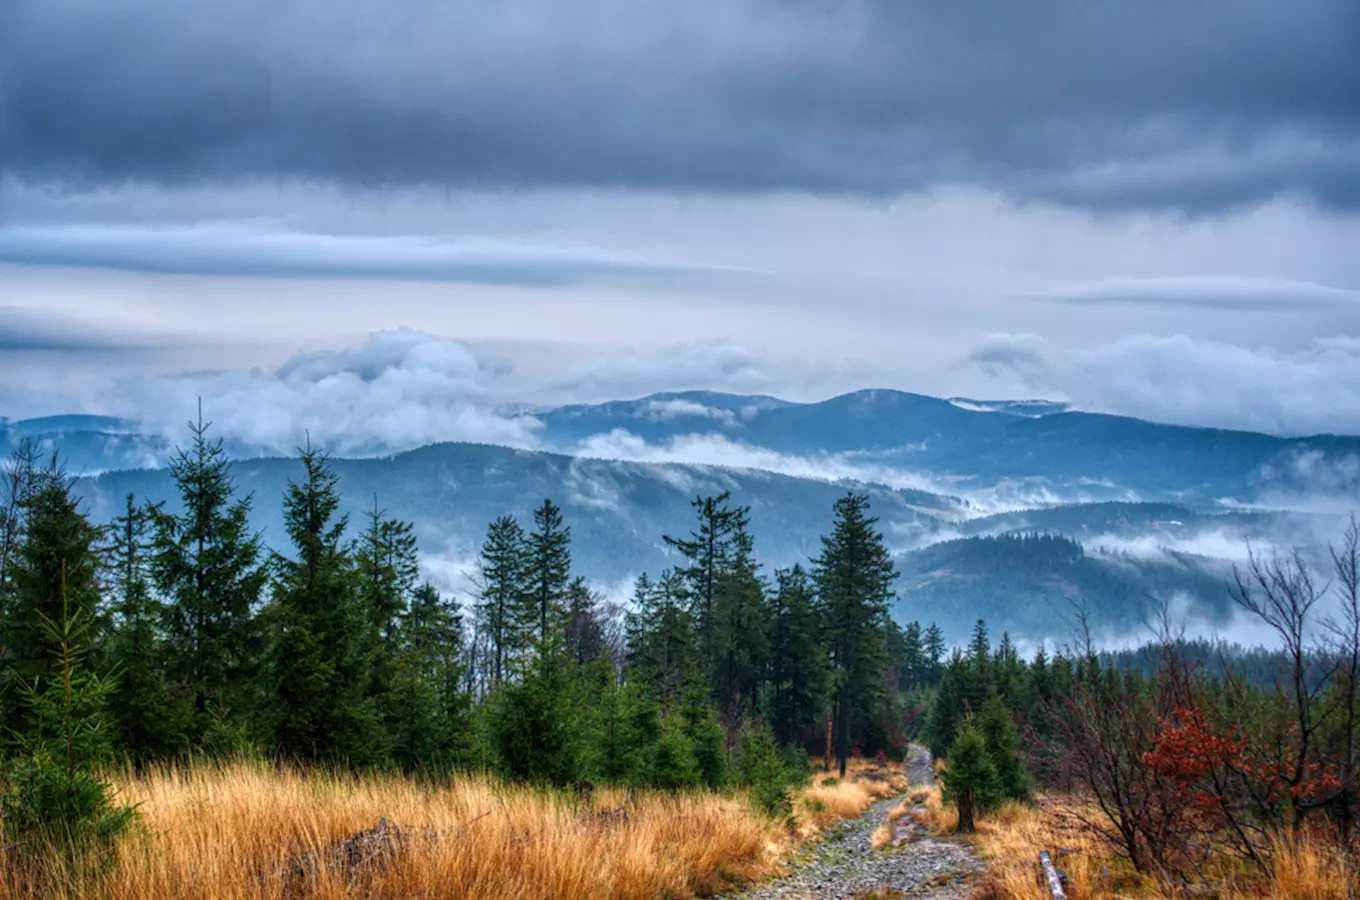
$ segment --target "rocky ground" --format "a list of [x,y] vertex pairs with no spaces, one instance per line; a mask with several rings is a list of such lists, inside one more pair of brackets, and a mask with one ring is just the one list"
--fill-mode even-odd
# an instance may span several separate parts
[[[886,900],[890,898],[929,897],[938,900],[961,900],[969,894],[966,878],[982,869],[965,843],[932,838],[916,827],[909,816],[903,818],[896,829],[892,845],[878,851],[871,848],[872,835],[902,799],[898,797],[875,802],[860,818],[839,823],[807,846],[790,863],[788,876],[753,887],[742,893],[730,895],[729,900],[844,900],[868,895]],[[914,745],[906,767],[912,785],[933,784],[934,775],[927,749]]]

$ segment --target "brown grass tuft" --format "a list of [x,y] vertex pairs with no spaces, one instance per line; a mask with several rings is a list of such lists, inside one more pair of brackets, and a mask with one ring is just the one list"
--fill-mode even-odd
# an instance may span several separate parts
[[[777,872],[798,838],[813,835],[839,817],[856,815],[895,784],[888,773],[862,764],[840,785],[811,787],[795,800],[796,830],[756,813],[743,795],[642,793],[634,798],[625,815],[588,817],[569,797],[469,776],[441,786],[386,776],[365,777],[281,770],[262,764],[237,763],[160,769],[143,778],[121,777],[116,781],[122,801],[140,804],[141,826],[121,842],[119,862],[98,881],[75,885],[65,895],[95,900],[337,900],[341,897],[506,900],[666,897],[679,899],[716,894]],[[344,861],[345,840],[375,825],[382,816],[399,828],[401,837],[380,852],[351,865]],[[0,850],[0,900],[33,896],[33,887]],[[620,808],[625,796],[621,789],[597,791],[595,810]]]

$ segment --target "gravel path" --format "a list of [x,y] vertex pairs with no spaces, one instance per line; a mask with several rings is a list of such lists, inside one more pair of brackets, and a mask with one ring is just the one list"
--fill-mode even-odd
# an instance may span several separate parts
[[[872,835],[901,800],[901,796],[876,802],[862,817],[834,825],[790,861],[788,876],[728,896],[730,900],[848,900],[877,889],[877,898],[928,897],[938,900],[962,900],[970,892],[963,879],[981,868],[966,844],[928,837],[907,816],[898,827],[899,845],[876,851],[871,848]],[[913,744],[906,768],[913,785],[934,784],[934,774],[927,749]]]

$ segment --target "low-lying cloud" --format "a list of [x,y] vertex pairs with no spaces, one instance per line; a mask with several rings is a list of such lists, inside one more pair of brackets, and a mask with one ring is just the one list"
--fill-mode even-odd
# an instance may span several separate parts
[[967,355],[966,364],[1023,386],[1024,391],[1059,396],[1081,410],[1106,412],[1175,424],[1248,430],[1284,436],[1360,433],[1360,354],[1353,345],[1338,342],[1320,343],[1301,353],[1285,353],[1181,336],[1137,335],[1080,349],[1063,348],[1035,335],[1002,333],[989,336]]
[[298,355],[275,371],[233,371],[194,373],[165,377],[137,376],[117,380],[100,399],[100,411],[140,421],[146,429],[180,439],[184,424],[201,398],[206,417],[213,422],[216,434],[270,452],[288,453],[308,439],[339,454],[368,454],[390,452],[439,441],[462,440],[526,447],[534,446],[537,423],[533,418],[500,414],[493,393],[485,382],[487,371],[465,344],[406,330],[373,334],[361,348]]

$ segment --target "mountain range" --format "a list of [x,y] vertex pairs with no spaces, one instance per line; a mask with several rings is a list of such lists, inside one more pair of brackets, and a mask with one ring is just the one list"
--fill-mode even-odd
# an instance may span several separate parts
[[[1251,541],[1259,547],[1303,544],[1317,553],[1359,485],[1360,437],[1325,435],[1296,438],[1172,425],[1077,411],[1046,401],[984,401],[870,389],[813,403],[709,392],[663,393],[633,400],[513,411],[531,423],[536,446],[516,448],[449,442],[414,448],[375,446],[334,461],[353,520],[375,506],[416,523],[430,576],[463,593],[485,524],[502,513],[523,516],[546,496],[561,504],[572,527],[577,568],[607,592],[623,595],[635,575],[674,564],[661,536],[689,531],[693,497],[728,490],[734,502],[749,505],[758,552],[768,569],[815,556],[835,498],[850,489],[867,491],[900,567],[898,618],[936,621],[956,640],[981,615],[1024,638],[1061,636],[1068,626],[1055,611],[1087,606],[1097,624],[1122,629],[1145,617],[1150,602],[1173,599],[1209,627],[1229,621],[1226,581],[1230,561]],[[27,437],[61,454],[97,520],[110,520],[128,495],[173,505],[173,483],[164,467],[174,452],[174,440],[126,420],[84,414],[0,423],[0,451]],[[270,544],[282,538],[280,497],[299,465],[277,451],[222,435],[240,489],[253,496],[253,521]],[[997,539],[1021,534],[1053,536],[1067,543]]]

